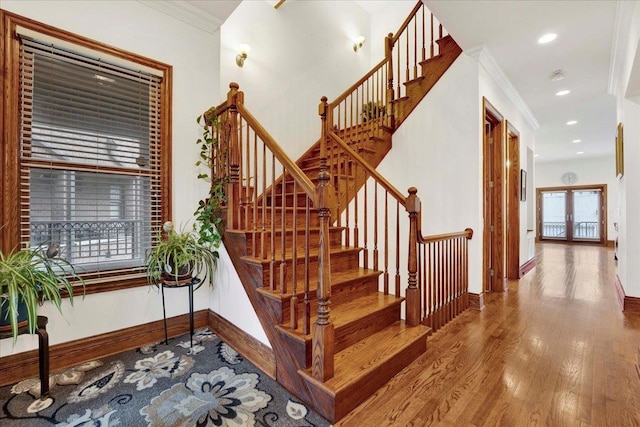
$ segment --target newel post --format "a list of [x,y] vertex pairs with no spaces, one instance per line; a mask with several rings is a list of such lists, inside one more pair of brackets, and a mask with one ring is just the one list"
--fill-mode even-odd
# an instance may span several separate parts
[[387,60],[387,72],[388,78],[386,94],[386,108],[387,116],[389,121],[388,126],[393,129],[395,128],[395,119],[392,101],[394,100],[394,90],[393,67],[393,59],[392,55],[393,49],[393,33],[389,33],[385,39],[385,56]]
[[409,326],[417,326],[420,322],[420,293],[417,284],[417,271],[418,267],[417,244],[417,222],[419,218],[420,206],[421,202],[417,195],[417,190],[414,186],[408,189],[409,195],[406,201],[406,209],[409,214],[410,229],[409,234],[408,263],[408,286],[406,290],[406,321]]
[[239,216],[237,210],[239,205],[240,197],[240,130],[238,124],[238,116],[237,105],[243,103],[244,99],[244,93],[239,90],[239,85],[235,81],[229,84],[230,89],[227,96],[227,102],[229,106],[230,122],[230,140],[228,156],[229,166],[229,181],[227,185],[227,226],[231,229],[237,229],[239,225]]
[[330,315],[330,303],[331,289],[329,231],[331,220],[331,204],[333,188],[331,184],[331,176],[327,169],[327,152],[326,148],[327,126],[327,116],[328,106],[326,97],[322,97],[319,110],[322,122],[322,131],[320,155],[321,169],[318,176],[319,182],[316,188],[316,201],[320,225],[319,235],[318,282],[317,290],[318,306],[318,315],[312,331],[312,374],[315,379],[324,382],[334,376],[334,326],[331,322]]

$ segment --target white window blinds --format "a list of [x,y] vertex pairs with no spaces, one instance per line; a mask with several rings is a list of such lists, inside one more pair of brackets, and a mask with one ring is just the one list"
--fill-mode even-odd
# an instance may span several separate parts
[[108,63],[22,36],[20,64],[21,103],[20,170],[20,191],[21,241],[24,246],[59,243],[62,256],[71,261],[85,278],[111,276],[115,274],[141,274],[145,252],[152,244],[152,230],[158,229],[161,221],[160,190],[160,112],[161,78]]

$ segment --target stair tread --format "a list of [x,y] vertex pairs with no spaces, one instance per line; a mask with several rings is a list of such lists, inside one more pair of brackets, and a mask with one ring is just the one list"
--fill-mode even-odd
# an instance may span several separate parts
[[[332,273],[331,275],[332,287],[334,287],[349,283],[366,279],[371,279],[379,277],[383,272],[379,270],[374,270],[358,267],[356,268],[350,269]],[[291,298],[292,294],[293,293],[289,292],[282,294],[277,290],[273,291],[263,287],[258,289],[262,293],[274,298],[285,300]],[[296,282],[296,295],[301,299],[304,295],[304,279],[298,279]],[[315,291],[317,288],[317,280],[311,280],[309,290]]]
[[[332,306],[331,311],[331,320],[336,327],[352,322],[376,311],[384,308],[392,304],[401,304],[404,298],[389,294],[385,294],[381,292],[378,292],[373,294],[355,298],[350,301]],[[312,324],[317,316],[311,316]]]
[[[401,304],[405,298],[379,292],[372,294],[358,297],[346,302],[331,307],[331,321],[336,330],[346,325],[356,322],[365,317],[373,315],[393,305]],[[304,336],[301,323],[297,329],[293,330],[284,325],[281,326],[283,330],[300,340],[311,340],[311,335]],[[310,323],[314,324],[317,318],[317,312],[310,317]]]
[[406,86],[420,82],[426,78],[423,76],[419,76],[415,78],[407,81],[403,83]]
[[[323,387],[331,390],[338,394],[358,380],[376,369],[382,362],[393,358],[418,339],[426,339],[430,328],[420,325],[413,327],[408,326],[401,320],[365,338],[337,353],[334,360],[334,377],[323,383]],[[304,372],[306,376],[311,376],[311,368]]]

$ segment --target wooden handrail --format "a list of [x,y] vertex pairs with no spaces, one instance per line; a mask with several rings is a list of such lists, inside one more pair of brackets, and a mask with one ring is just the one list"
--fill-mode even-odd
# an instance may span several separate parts
[[329,103],[329,108],[333,109],[343,101],[353,92],[364,82],[383,66],[387,63],[388,59],[386,57],[375,66],[366,74],[354,84],[351,86],[335,99],[333,102]]
[[287,171],[311,200],[316,201],[316,195],[315,186],[305,173],[301,170],[299,166],[287,156],[283,150],[272,137],[249,111],[245,108],[243,104],[236,105],[238,111],[247,123],[265,143],[278,160],[287,170]]
[[420,0],[419,0],[398,30],[392,38],[394,45],[402,33],[407,27],[410,22],[414,17],[414,16],[421,7],[424,7],[424,3]]
[[386,180],[382,175],[357,153],[343,140],[336,134],[332,131],[329,131],[328,135],[351,157],[359,163],[362,168],[370,175],[387,191],[404,207],[406,208],[406,198],[399,190]]
[[441,234],[436,235],[432,235],[424,237],[418,232],[418,243],[425,244],[431,243],[439,241],[448,240],[454,239],[460,237],[464,237],[469,240],[473,238],[473,230],[470,228],[466,228],[464,231]]
[[212,117],[218,116],[227,110],[229,106],[228,102],[226,100],[219,105],[215,107],[211,107],[211,108],[204,112],[203,117],[207,123],[213,122],[212,121]]

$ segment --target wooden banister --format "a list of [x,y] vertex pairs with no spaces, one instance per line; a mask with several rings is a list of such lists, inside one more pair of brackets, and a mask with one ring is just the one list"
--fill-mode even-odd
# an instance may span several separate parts
[[422,244],[426,244],[444,240],[449,240],[454,239],[459,237],[463,237],[467,239],[467,240],[471,240],[473,236],[473,231],[471,228],[467,228],[463,231],[459,232],[441,234],[435,235],[431,235],[424,237],[418,231],[418,238],[417,242]]
[[351,86],[335,99],[333,102],[329,103],[329,107],[332,109],[336,107],[339,103],[343,101],[353,92],[372,76],[381,68],[387,64],[387,59],[385,58],[376,65],[366,74],[354,84]]
[[469,306],[468,285],[468,242],[473,236],[473,231],[470,227],[460,232],[423,236],[420,230],[421,212],[421,204],[415,187],[410,187],[406,206],[410,217],[410,237],[408,261],[409,285],[407,289],[407,323],[412,324],[422,323],[430,327],[435,331],[457,316]]
[[242,104],[237,106],[238,110],[248,125],[252,127],[256,133],[265,143],[269,149],[280,163],[287,169],[287,171],[306,194],[313,200],[315,200],[315,187],[313,183],[294,161],[290,158],[273,138],[255,118]]
[[213,120],[213,118],[218,116],[225,112],[228,108],[228,103],[226,100],[219,105],[215,107],[212,107],[203,114],[205,120],[209,125]]
[[386,179],[374,168],[356,152],[342,139],[332,131],[329,131],[328,134],[340,147],[368,173],[371,177],[397,200],[402,206],[406,207],[406,199],[404,195]]
[[397,42],[400,36],[408,27],[410,23],[421,8],[425,7],[423,1],[419,0],[400,27],[393,37],[392,40],[394,44]]

